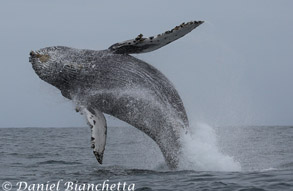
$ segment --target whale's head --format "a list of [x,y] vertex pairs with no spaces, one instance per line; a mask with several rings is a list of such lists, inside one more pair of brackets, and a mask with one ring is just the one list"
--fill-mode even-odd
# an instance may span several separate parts
[[33,68],[36,73],[40,78],[48,83],[53,85],[60,89],[60,87],[67,85],[65,84],[71,79],[67,79],[71,76],[69,74],[68,76],[67,68],[72,66],[73,60],[72,58],[74,54],[75,49],[74,49],[67,47],[63,47],[60,46],[56,47],[49,47],[45,48],[35,51],[31,51],[29,60],[31,63]]

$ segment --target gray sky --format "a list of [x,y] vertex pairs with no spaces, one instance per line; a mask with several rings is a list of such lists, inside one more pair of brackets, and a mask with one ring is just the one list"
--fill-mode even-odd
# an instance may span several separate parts
[[[75,1],[71,0],[63,1],[17,1],[0,1],[0,43],[1,67],[0,74],[1,100],[0,127],[15,127],[38,126],[52,127],[73,126],[86,126],[85,120],[79,114],[75,113],[73,104],[61,96],[60,91],[40,80],[33,70],[28,60],[29,50],[35,50],[45,47],[59,45],[98,50],[107,48],[114,43],[133,38],[142,33],[146,36],[156,35],[172,28],[180,23],[195,20],[202,20],[206,22],[183,38],[165,47],[153,52],[135,56],[153,65],[162,71],[174,84],[182,98],[191,121],[197,121],[219,126],[224,125],[293,125],[293,66],[292,62],[293,44],[293,1],[288,0],[276,1],[263,0],[229,1],[172,1],[168,0],[128,1]],[[113,118],[108,119],[110,125],[123,124]]]

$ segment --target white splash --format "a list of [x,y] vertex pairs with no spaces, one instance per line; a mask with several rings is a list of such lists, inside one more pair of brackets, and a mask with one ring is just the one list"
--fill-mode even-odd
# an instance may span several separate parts
[[195,125],[191,125],[189,133],[182,136],[182,140],[183,148],[182,158],[179,165],[180,169],[188,170],[207,171],[240,171],[241,167],[240,163],[234,160],[233,157],[227,155],[221,152],[219,147],[217,143],[217,136],[215,130],[210,126],[206,124],[202,123],[198,123]]

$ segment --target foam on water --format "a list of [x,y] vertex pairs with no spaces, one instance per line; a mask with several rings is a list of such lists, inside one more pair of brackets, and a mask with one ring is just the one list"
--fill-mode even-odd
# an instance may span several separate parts
[[196,123],[195,125],[191,123],[189,133],[182,135],[182,139],[183,149],[182,158],[180,161],[180,168],[186,170],[209,171],[240,171],[241,167],[240,163],[234,160],[233,157],[221,152],[217,142],[217,135],[214,129],[210,126],[204,123]]

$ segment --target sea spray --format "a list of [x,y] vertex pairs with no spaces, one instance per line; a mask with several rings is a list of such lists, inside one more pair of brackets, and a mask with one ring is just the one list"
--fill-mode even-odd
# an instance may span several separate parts
[[207,171],[240,171],[241,167],[240,163],[234,160],[232,156],[229,156],[221,152],[217,142],[217,135],[214,129],[210,126],[204,123],[198,123],[196,124],[191,124],[189,133],[183,134],[181,138],[182,144],[182,154],[180,162],[180,169],[188,170]]

